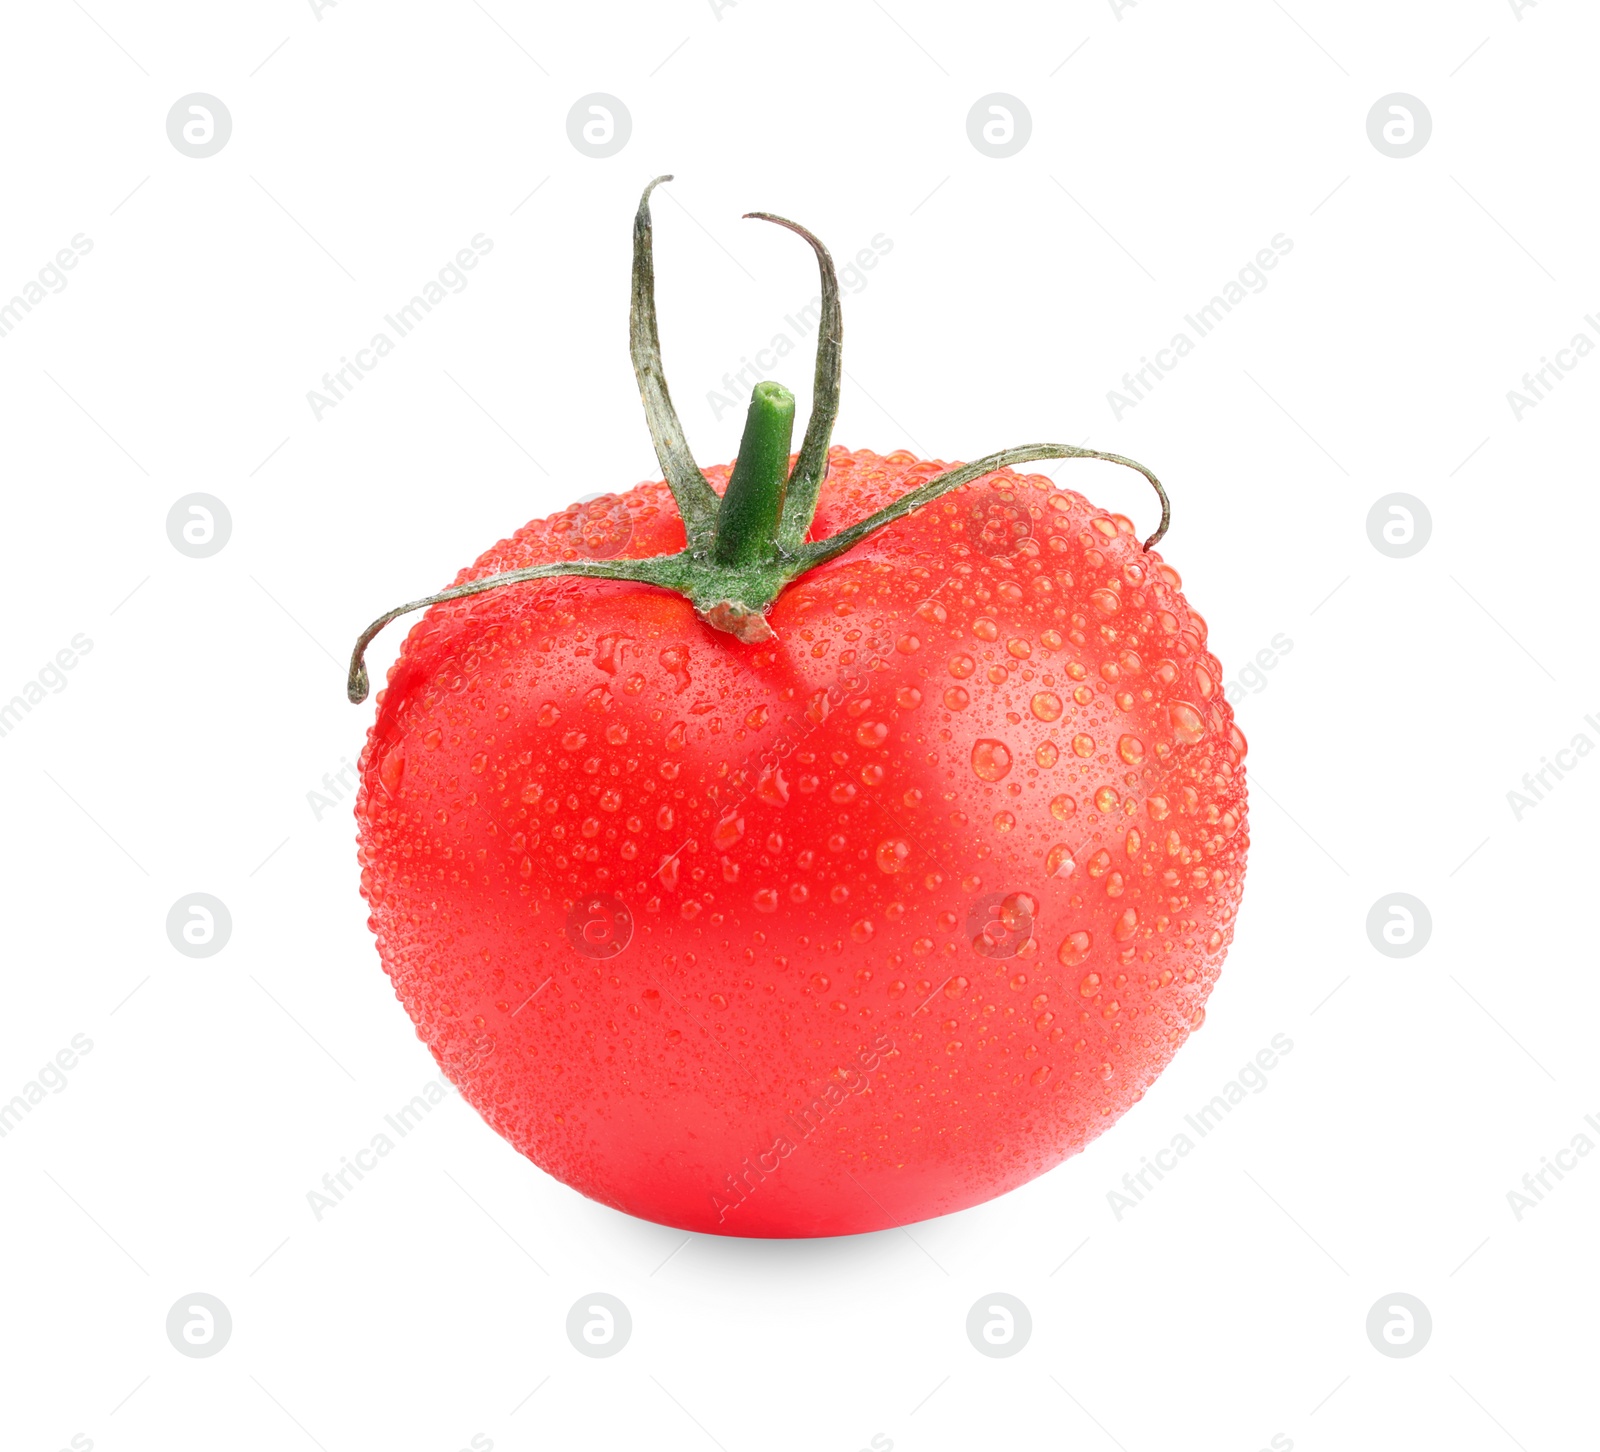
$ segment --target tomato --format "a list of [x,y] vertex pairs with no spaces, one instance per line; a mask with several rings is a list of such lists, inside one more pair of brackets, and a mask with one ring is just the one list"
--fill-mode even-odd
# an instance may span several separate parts
[[[687,601],[643,584],[553,579],[438,607],[406,643],[362,760],[362,879],[387,972],[440,1065],[493,1127],[553,1176],[620,1210],[687,1229],[747,1235],[829,1235],[876,1229],[962,1208],[1019,1185],[1079,1149],[1137,1100],[1199,1020],[1231,933],[1246,853],[1242,741],[1220,689],[1222,674],[1170,568],[1139,549],[1128,523],[1037,477],[990,474],[801,579],[772,608],[773,643],[749,646],[697,621]],[[477,561],[484,576],[624,539],[629,555],[681,548],[682,529],[664,485],[653,484],[534,523]],[[936,472],[901,453],[884,459],[834,449],[818,517],[841,528]]]
[[[1043,477],[998,469],[951,489],[789,581],[764,612],[765,638],[741,639],[673,589],[634,579],[534,578],[433,604],[392,667],[360,764],[360,875],[384,970],[440,1067],[495,1130],[553,1177],[623,1212],[686,1229],[741,1236],[825,1236],[881,1229],[968,1207],[1024,1183],[1079,1150],[1132,1106],[1198,1025],[1233,932],[1248,844],[1242,739],[1221,689],[1222,673],[1176,574],[1130,525]],[[686,518],[664,481],[585,503],[526,526],[463,572],[457,587],[556,562],[653,560],[686,549]],[[806,539],[828,540],[945,473],[940,464],[832,447]],[[715,496],[729,496],[730,465],[704,472]]]

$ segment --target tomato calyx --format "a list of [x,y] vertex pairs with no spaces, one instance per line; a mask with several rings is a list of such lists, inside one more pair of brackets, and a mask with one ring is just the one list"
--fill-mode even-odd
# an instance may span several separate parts
[[1149,481],[1161,502],[1161,524],[1142,546],[1150,550],[1164,536],[1170,521],[1170,505],[1160,481],[1145,466],[1123,456],[1063,444],[1039,443],[1004,450],[940,474],[877,512],[824,540],[807,540],[823,483],[840,395],[842,320],[835,268],[826,246],[805,227],[773,214],[753,211],[745,217],[773,222],[803,237],[817,256],[822,290],[811,417],[792,471],[788,466],[796,401],[784,386],[768,380],[755,384],[735,467],[720,497],[694,461],[666,385],[656,316],[650,194],[672,175],[658,176],[644,189],[634,220],[629,350],[655,452],[685,528],[686,548],[672,555],[555,561],[489,576],[398,606],[377,618],[357,639],[350,662],[346,693],[353,704],[365,701],[370,688],[364,653],[377,632],[404,613],[527,581],[564,576],[634,581],[673,591],[688,600],[703,623],[752,645],[775,637],[765,614],[793,579],[848,551],[892,522],[979,478],[1014,464],[1052,458],[1094,458],[1135,469]]

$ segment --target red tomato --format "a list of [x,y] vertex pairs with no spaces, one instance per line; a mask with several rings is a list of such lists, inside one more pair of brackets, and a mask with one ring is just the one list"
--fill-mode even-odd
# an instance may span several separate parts
[[[359,814],[362,884],[383,963],[422,1040],[487,1122],[550,1175],[618,1210],[685,1229],[743,1236],[824,1236],[875,1230],[969,1207],[1023,1183],[1078,1151],[1134,1104],[1200,1021],[1233,932],[1248,843],[1242,739],[1222,694],[1222,673],[1174,571],[1137,542],[1130,523],[1039,477],[1000,471],[948,494],[793,582],[769,610],[775,639],[750,645],[703,623],[679,595],[642,583],[561,578],[528,582],[433,607],[403,645],[363,753]],[[656,556],[682,548],[685,533],[666,486],[654,482],[532,523],[482,556],[460,582],[549,560]],[[835,534],[941,471],[934,463],[834,448],[811,539]],[[719,494],[730,471],[706,471]]]

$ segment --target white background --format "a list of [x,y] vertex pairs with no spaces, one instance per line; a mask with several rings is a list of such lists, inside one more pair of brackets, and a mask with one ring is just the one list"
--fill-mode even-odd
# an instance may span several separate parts
[[[0,1099],[82,1033],[94,1049],[0,1144],[0,1441],[9,1449],[368,1449],[546,1448],[799,1449],[1030,1447],[1553,1449],[1591,1444],[1600,1155],[1585,1159],[1518,1221],[1506,1195],[1596,1114],[1593,757],[1517,820],[1505,794],[1600,714],[1587,542],[1595,532],[1592,357],[1517,421],[1505,395],[1600,309],[1593,192],[1595,15],[1571,0],[1388,4],[1321,0],[958,5],[685,0],[556,9],[520,0],[219,4],[56,0],[7,12],[0,297],[21,289],[78,232],[94,249],[0,344],[7,510],[0,699],[9,699],[80,631],[94,648],[0,743],[6,912]],[[1165,544],[1230,679],[1279,634],[1293,646],[1244,698],[1254,842],[1239,932],[1206,1022],[1143,1102],[1085,1153],[1003,1200],[907,1231],[812,1244],[692,1238],[593,1205],[524,1162],[453,1094],[320,1224],[306,1195],[438,1072],[391,994],[363,920],[347,801],[318,820],[307,796],[357,754],[371,713],[343,701],[343,661],[355,631],[383,607],[439,586],[496,539],[575,498],[657,476],[625,352],[629,221],[642,183],[659,171],[657,254],[667,370],[699,459],[730,459],[743,406],[716,419],[705,397],[817,290],[804,245],[738,214],[768,208],[805,221],[844,258],[883,233],[893,247],[845,303],[847,376],[838,442],[957,459],[1044,437],[1133,454],[1169,482],[1176,520]],[[450,299],[319,422],[306,394],[479,232],[494,248]],[[1106,1196],[1278,1032],[1294,1043],[1266,1084],[1120,1221]],[[1280,232],[1293,251],[1143,402],[1116,420],[1106,395]],[[621,1355],[586,1360],[565,1339],[567,1308],[592,1290],[620,1296],[635,1324]],[[964,1335],[969,1306],[1002,1290],[1031,1308],[1033,1339],[1011,1359],[980,1357]],[[215,1358],[180,1357],[163,1330],[169,1306],[194,1290],[222,1299],[235,1329]],[[197,890],[228,904],[234,932],[215,958],[181,957],[163,930],[170,905]],[[196,490],[225,500],[234,532],[222,553],[191,560],[167,542],[168,508]],[[1397,890],[1429,905],[1433,937],[1414,958],[1380,956],[1364,930],[1371,904]],[[1432,1340],[1411,1359],[1380,1356],[1364,1331],[1369,1306],[1399,1290],[1430,1308]],[[221,97],[234,119],[228,146],[200,161],[168,142],[166,113],[190,91]],[[967,110],[991,91],[1020,97],[1033,117],[1029,145],[998,161],[968,142]],[[1367,111],[1391,91],[1421,97],[1434,120],[1428,146],[1398,161],[1368,141]],[[1426,502],[1433,534],[1419,554],[1392,560],[1367,540],[1368,509],[1396,490]],[[626,102],[632,139],[603,161],[568,142],[567,110],[596,90]],[[1072,485],[1145,525],[1152,503],[1126,470],[1066,464]],[[804,348],[776,374],[809,401]]]

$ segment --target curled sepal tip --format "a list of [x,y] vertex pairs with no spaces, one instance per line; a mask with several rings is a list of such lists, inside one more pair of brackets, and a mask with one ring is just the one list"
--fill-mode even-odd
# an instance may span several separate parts
[[821,312],[819,318],[811,415],[796,463],[789,478],[778,542],[784,550],[791,551],[804,542],[815,513],[819,493],[827,473],[827,458],[840,401],[842,362],[842,314],[836,273],[829,249],[808,229],[788,219],[765,212],[751,212],[744,218],[770,221],[799,235],[812,247],[818,261],[821,285]]
[[390,622],[407,613],[526,581],[564,576],[627,580],[672,586],[677,582],[673,566],[682,556],[671,555],[639,559],[558,561],[506,572],[466,583],[399,606],[378,617],[359,636],[353,649],[347,679],[347,696],[352,703],[359,704],[366,699],[370,684],[364,658],[366,650],[375,636]]
[[1123,456],[1066,445],[1043,443],[1006,449],[940,474],[857,524],[823,540],[805,545],[797,554],[807,570],[842,553],[889,524],[953,490],[1006,466],[1052,458],[1087,458],[1116,463],[1136,470],[1150,482],[1162,505],[1162,516],[1158,528],[1141,546],[1148,551],[1163,537],[1170,521],[1170,506],[1161,482],[1145,466]]
[[713,531],[718,498],[695,462],[668,390],[662,362],[656,308],[650,195],[658,185],[673,178],[669,173],[653,179],[643,191],[634,220],[630,312],[630,355],[655,452],[684,523],[686,535],[691,547],[703,543]]

